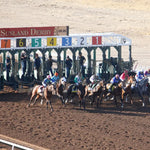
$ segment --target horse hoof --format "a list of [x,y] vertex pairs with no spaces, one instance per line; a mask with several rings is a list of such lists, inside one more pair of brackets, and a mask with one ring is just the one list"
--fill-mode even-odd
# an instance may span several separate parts
[[72,103],[73,101],[73,99],[72,99],[68,102]]
[[142,107],[145,107],[145,103],[142,103]]
[[114,100],[114,98],[113,96],[110,100],[112,100],[110,101]]
[[41,106],[43,104],[43,100],[41,100]]

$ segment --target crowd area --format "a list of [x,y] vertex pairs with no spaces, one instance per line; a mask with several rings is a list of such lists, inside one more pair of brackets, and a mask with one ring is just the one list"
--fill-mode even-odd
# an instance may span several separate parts
[[[46,59],[46,63],[44,62],[42,63],[46,64],[46,71],[48,76],[48,74],[52,77],[57,70],[54,70],[53,65],[55,63],[57,63],[57,60],[53,59],[51,54],[50,56],[49,54],[47,61]],[[41,58],[40,58],[38,53],[35,54],[34,65],[34,70],[36,70],[36,75],[35,75],[38,81],[40,79],[40,75],[42,64]],[[27,60],[28,58],[25,52],[22,52],[20,60],[21,60],[21,68],[22,72],[21,79],[23,80],[24,78],[27,74]],[[11,75],[10,73],[12,69],[12,61],[10,55],[7,55],[5,63],[6,75],[6,80],[9,81]],[[70,76],[70,74],[72,66],[73,61],[72,60],[68,55],[65,60],[65,68],[66,72],[64,76],[66,76],[67,80]],[[83,57],[81,52],[79,52],[79,55],[77,59],[79,60],[79,64],[80,68],[83,78],[85,78],[85,68],[84,64],[86,60],[84,56]]]

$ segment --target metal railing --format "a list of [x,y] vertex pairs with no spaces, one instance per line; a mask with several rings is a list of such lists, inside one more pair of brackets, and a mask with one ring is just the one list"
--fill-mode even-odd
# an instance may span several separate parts
[[16,144],[2,139],[0,139],[0,143],[4,143],[4,144],[12,146],[12,150],[16,150],[13,148],[17,147],[15,148],[20,148],[22,150],[34,150],[32,149],[18,144]]

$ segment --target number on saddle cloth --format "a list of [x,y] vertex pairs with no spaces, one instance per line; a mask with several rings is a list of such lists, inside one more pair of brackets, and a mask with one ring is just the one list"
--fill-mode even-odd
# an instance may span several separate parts
[[76,85],[73,85],[72,88],[72,92],[75,93],[77,92],[77,88]]

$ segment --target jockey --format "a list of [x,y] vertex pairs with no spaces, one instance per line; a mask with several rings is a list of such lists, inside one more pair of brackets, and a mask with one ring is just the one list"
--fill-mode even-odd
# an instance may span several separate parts
[[120,78],[123,82],[124,81],[128,80],[129,77],[128,72],[126,69],[120,76]]
[[95,74],[91,76],[89,80],[90,80],[91,84],[91,88],[94,88],[96,85],[97,81],[100,81],[100,78]]
[[116,74],[115,77],[112,78],[110,82],[114,85],[118,85],[122,80],[120,79],[119,74]]
[[75,84],[73,87],[73,90],[76,91],[78,87],[81,82],[81,73],[79,73],[75,76],[74,80]]
[[81,83],[81,76],[79,72],[75,77],[74,79],[75,85],[79,86],[78,85]]
[[145,70],[144,76],[146,77],[150,77],[150,70],[149,68],[146,72]]
[[135,77],[135,78],[137,82],[141,81],[144,77],[144,76],[143,72],[139,71]]
[[51,79],[50,75],[46,75],[48,76],[43,80],[42,84],[44,88],[45,87],[49,84],[51,84]]
[[48,76],[42,81],[42,86],[40,88],[41,92],[43,88],[44,88],[49,84],[51,84],[51,79],[50,75],[46,75]]
[[121,81],[122,83],[122,81],[119,76],[119,74],[116,74],[115,77],[112,78],[110,82],[111,84],[110,88],[108,90],[110,93],[112,90],[112,88],[115,84],[115,86],[119,84]]
[[55,89],[56,87],[56,83],[59,79],[58,72],[56,71],[54,75],[55,76],[52,76],[50,80],[51,80],[51,82],[54,86]]

